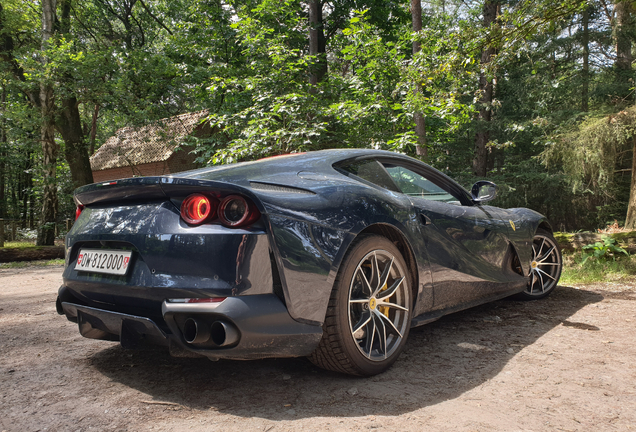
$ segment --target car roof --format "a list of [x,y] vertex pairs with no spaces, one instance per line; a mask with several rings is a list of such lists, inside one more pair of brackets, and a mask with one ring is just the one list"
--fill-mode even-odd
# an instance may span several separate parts
[[168,177],[203,179],[217,179],[245,177],[255,178],[268,175],[305,171],[309,171],[323,173],[332,171],[333,164],[345,160],[358,157],[382,157],[401,158],[411,161],[417,161],[405,155],[382,150],[368,149],[331,149],[302,153],[293,153],[265,158],[254,161],[207,167],[195,170],[181,172],[168,175]]

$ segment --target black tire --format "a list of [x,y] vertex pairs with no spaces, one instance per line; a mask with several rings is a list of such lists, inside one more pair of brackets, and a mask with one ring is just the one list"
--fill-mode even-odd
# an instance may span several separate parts
[[543,229],[539,228],[535,234],[533,241],[533,251],[531,269],[528,284],[526,290],[514,298],[521,300],[535,300],[543,298],[551,294],[557,286],[561,273],[563,264],[561,252],[557,242],[551,233]]
[[360,376],[371,376],[385,371],[396,361],[404,347],[409,332],[412,309],[411,287],[412,281],[405,261],[397,247],[386,238],[375,235],[364,235],[357,239],[345,256],[332,290],[323,328],[323,336],[319,345],[309,358],[312,363],[324,369]]

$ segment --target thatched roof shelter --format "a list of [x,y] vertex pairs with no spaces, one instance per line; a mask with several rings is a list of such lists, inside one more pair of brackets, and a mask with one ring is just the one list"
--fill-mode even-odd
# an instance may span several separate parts
[[204,121],[208,114],[207,110],[183,114],[153,122],[147,125],[139,127],[125,127],[120,129],[102,145],[90,159],[93,175],[96,182],[141,175],[158,175],[176,172],[195,168],[193,155],[189,155],[187,151],[183,149],[177,150],[187,137],[193,135],[199,137],[209,135],[211,131],[208,123]]

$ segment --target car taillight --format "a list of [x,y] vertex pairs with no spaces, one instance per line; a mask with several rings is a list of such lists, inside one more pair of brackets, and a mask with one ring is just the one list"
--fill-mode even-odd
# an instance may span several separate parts
[[225,197],[217,198],[211,194],[196,193],[188,196],[182,203],[180,210],[181,218],[190,225],[198,225],[213,222],[220,223],[229,228],[237,228],[246,226],[253,223],[259,219],[260,213],[251,200],[240,195],[232,195]]
[[183,220],[190,224],[197,225],[214,218],[217,210],[218,202],[215,198],[200,194],[192,194],[183,201],[180,212]]
[[82,205],[78,205],[76,211],[75,215],[75,219],[76,221],[79,217],[84,208],[84,206]]
[[218,210],[218,216],[221,223],[227,227],[235,228],[248,225],[256,221],[260,214],[253,204],[241,196],[237,195],[231,195],[226,197],[220,202]]

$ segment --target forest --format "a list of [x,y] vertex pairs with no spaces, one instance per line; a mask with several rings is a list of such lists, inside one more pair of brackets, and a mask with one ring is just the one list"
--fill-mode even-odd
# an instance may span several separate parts
[[528,207],[547,215],[556,231],[594,229],[615,222],[636,229],[636,100],[633,49],[636,44],[636,2],[612,0],[305,0],[2,0],[0,7],[0,218],[17,221],[19,228],[37,230],[37,244],[50,245],[65,228],[64,221],[74,218],[73,189],[93,182],[89,158],[118,128],[143,125],[179,114],[208,109],[213,135],[187,138],[200,165],[233,163],[281,154],[342,147],[383,149],[408,154],[437,168],[467,186],[477,179],[489,179],[499,185],[499,197],[492,204],[501,207]]

